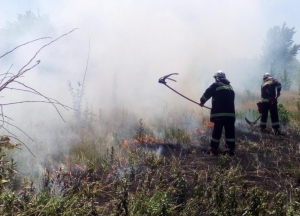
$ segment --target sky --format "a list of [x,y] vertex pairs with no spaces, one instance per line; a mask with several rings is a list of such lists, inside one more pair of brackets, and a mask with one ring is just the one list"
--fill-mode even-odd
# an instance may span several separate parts
[[[259,91],[260,83],[254,83],[251,79],[258,76],[260,80],[265,71],[256,71],[256,68],[248,67],[249,60],[258,58],[268,30],[274,26],[281,26],[285,21],[288,27],[295,27],[294,42],[300,44],[300,1],[296,0],[213,0],[166,0],[162,1],[144,0],[62,0],[0,0],[0,28],[5,28],[7,22],[15,22],[18,15],[30,11],[36,14],[47,15],[59,34],[46,33],[42,35],[19,36],[19,44],[41,37],[50,37],[55,38],[76,28],[77,30],[55,42],[41,51],[35,60],[41,60],[40,64],[22,77],[22,82],[38,91],[67,105],[72,106],[72,96],[68,87],[69,82],[75,88],[82,82],[86,70],[83,106],[88,107],[96,113],[114,106],[132,111],[140,118],[160,115],[165,107],[183,107],[199,109],[196,105],[179,96],[164,86],[158,83],[158,79],[166,74],[175,73],[180,74],[173,77],[177,82],[168,81],[169,85],[192,100],[199,101],[205,89],[214,82],[212,75],[219,70],[223,70],[238,95],[246,90]],[[51,125],[55,120],[64,123],[53,107],[45,104],[31,106],[23,104],[5,109],[23,130],[27,126],[27,132],[34,137],[41,137],[50,146],[58,140],[57,136],[49,133]],[[48,43],[48,39],[21,48],[4,58],[0,59],[1,74],[5,72],[13,64],[11,72],[14,73],[31,58],[43,44]],[[25,96],[24,92],[13,93],[2,91],[2,100],[13,101],[32,99],[33,95]],[[67,121],[72,112],[60,109],[62,115]],[[10,50],[1,50],[0,55]]]
[[[10,0],[12,1],[1,0],[0,26],[4,26],[5,22],[16,20],[17,14],[22,14],[26,11],[38,12],[42,14],[47,14],[55,25],[62,27],[67,26],[82,28],[91,34],[91,28],[96,28],[100,29],[101,27],[114,28],[127,27],[130,25],[137,25],[143,21],[148,25],[151,30],[158,30],[157,24],[166,25],[172,25],[177,31],[180,24],[193,27],[195,31],[202,29],[203,33],[209,35],[212,33],[221,37],[225,34],[237,38],[232,35],[239,31],[239,40],[245,41],[258,38],[263,38],[267,30],[274,25],[282,25],[283,22],[287,22],[288,26],[295,27],[296,30],[300,28],[297,21],[299,17],[298,9],[300,4],[298,0],[291,0],[287,3],[283,0],[249,0],[241,1],[237,0],[195,1],[172,1],[168,0],[164,1],[134,1],[130,0],[126,1],[101,1],[89,0],[85,1],[79,0],[66,1],[48,0],[43,1],[31,0]],[[253,46],[248,55],[255,55],[260,49]],[[296,42],[300,40],[300,36],[296,33],[295,38]],[[169,29],[165,29],[167,34]],[[206,29],[210,32],[205,33]]]
[[[300,7],[300,2],[296,0],[285,1],[281,0],[223,0],[207,1],[185,0],[146,1],[130,0],[125,1],[75,0],[66,0],[62,1],[52,0],[39,1],[35,0],[0,0],[0,28],[5,28],[6,22],[12,22],[17,20],[17,15],[30,11],[36,14],[47,15],[53,25],[62,34],[76,28],[77,30],[44,50],[38,56],[44,65],[54,64],[56,68],[49,72],[45,71],[42,65],[33,70],[26,78],[30,84],[48,94],[49,86],[57,86],[50,91],[50,95],[71,104],[72,100],[67,83],[71,82],[75,88],[77,82],[82,82],[88,55],[89,63],[85,81],[85,102],[96,109],[114,104],[130,107],[132,103],[136,104],[137,110],[148,109],[154,106],[158,107],[160,103],[176,104],[184,106],[195,106],[187,101],[180,99],[172,92],[157,83],[159,77],[172,73],[180,73],[176,78],[178,83],[171,83],[173,87],[177,89],[197,102],[205,89],[213,82],[212,75],[218,70],[223,70],[237,91],[241,92],[254,86],[246,79],[245,75],[259,76],[266,71],[245,71],[243,61],[260,57],[261,48],[267,32],[272,27],[276,25],[281,26],[285,21],[288,27],[295,27],[296,33],[294,37],[295,43],[300,43],[299,22],[300,15],[296,9]],[[54,36],[52,35],[38,35],[35,37],[44,36]]]

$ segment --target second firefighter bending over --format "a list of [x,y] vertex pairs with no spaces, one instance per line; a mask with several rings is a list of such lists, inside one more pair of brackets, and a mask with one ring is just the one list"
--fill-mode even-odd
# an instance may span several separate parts
[[272,125],[275,135],[283,135],[279,130],[280,127],[278,115],[277,100],[277,99],[280,95],[281,89],[281,84],[278,80],[273,78],[269,73],[265,73],[263,76],[263,83],[261,87],[261,99],[259,103],[258,102],[259,111],[261,114],[261,118],[260,127],[262,132],[267,132],[266,127],[267,125],[268,113],[270,110],[270,114]]
[[200,106],[204,106],[205,102],[212,97],[212,105],[210,117],[210,121],[214,123],[214,126],[212,134],[211,143],[211,147],[210,151],[213,155],[217,155],[219,151],[219,145],[222,133],[223,127],[225,130],[225,136],[226,144],[229,149],[229,155],[234,157],[235,153],[235,104],[234,106],[235,95],[234,91],[231,85],[230,86],[230,81],[226,79],[226,75],[223,71],[219,71],[214,74],[215,82],[205,91],[203,95],[200,99]]

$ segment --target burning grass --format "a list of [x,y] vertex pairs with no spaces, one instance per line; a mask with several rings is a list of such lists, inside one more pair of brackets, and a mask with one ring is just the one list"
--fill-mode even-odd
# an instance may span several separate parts
[[[207,120],[207,116],[195,115],[199,118],[191,120],[189,114],[183,114],[184,118],[168,116],[151,125],[142,119],[129,122],[126,117],[121,121],[108,125],[108,121],[101,119],[106,128],[113,130],[110,135],[107,130],[86,130],[81,126],[81,141],[71,147],[68,153],[58,156],[60,163],[46,166],[41,182],[34,182],[29,179],[23,181],[18,190],[13,185],[21,182],[14,181],[16,174],[4,177],[11,182],[2,183],[0,198],[0,215],[7,215],[185,215],[300,215],[300,173],[299,169],[300,159],[300,134],[299,121],[293,119],[285,126],[288,136],[280,137],[258,133],[257,128],[248,128],[243,121],[238,121],[236,129],[237,145],[237,154],[234,158],[227,155],[211,156],[202,151],[209,146],[209,139],[213,125]],[[286,109],[293,115],[298,115],[296,108],[287,106]],[[94,128],[93,124],[89,124],[88,128]],[[10,167],[3,167],[5,172]],[[240,109],[241,113],[249,111]],[[220,146],[224,148],[224,140]],[[169,120],[176,119],[176,123]]]

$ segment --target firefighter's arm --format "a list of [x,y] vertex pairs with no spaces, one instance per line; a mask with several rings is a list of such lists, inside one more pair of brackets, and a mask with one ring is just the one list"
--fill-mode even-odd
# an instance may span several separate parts
[[216,86],[213,84],[207,89],[206,90],[200,99],[200,106],[203,107],[206,101],[210,99],[212,97],[214,90],[215,92]]
[[276,98],[278,98],[281,94],[280,95],[281,89],[281,83],[277,80],[275,83],[276,92],[277,92]]

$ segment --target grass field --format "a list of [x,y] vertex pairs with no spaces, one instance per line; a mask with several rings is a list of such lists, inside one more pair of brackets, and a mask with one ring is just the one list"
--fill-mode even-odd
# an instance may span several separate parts
[[[102,116],[86,114],[85,121],[70,125],[70,129],[80,136],[80,142],[71,144],[67,154],[56,153],[51,156],[58,163],[45,165],[45,170],[41,177],[41,181],[37,182],[29,178],[23,179],[18,172],[18,165],[2,156],[1,171],[0,215],[166,215],[245,215],[300,215],[300,113],[297,92],[283,93],[279,101],[280,107],[280,118],[284,123],[283,128],[287,135],[282,137],[259,133],[258,127],[249,127],[244,120],[245,116],[253,120],[259,115],[256,109],[256,96],[238,96],[242,99],[237,107],[236,136],[237,154],[234,158],[226,155],[212,156],[206,154],[203,150],[209,147],[212,125],[208,120],[207,112],[201,112],[197,110],[166,110],[160,118],[146,119],[136,116],[128,111],[115,109]],[[19,148],[3,137],[1,141],[2,152],[11,152],[15,148]],[[225,148],[223,139],[219,147]]]

